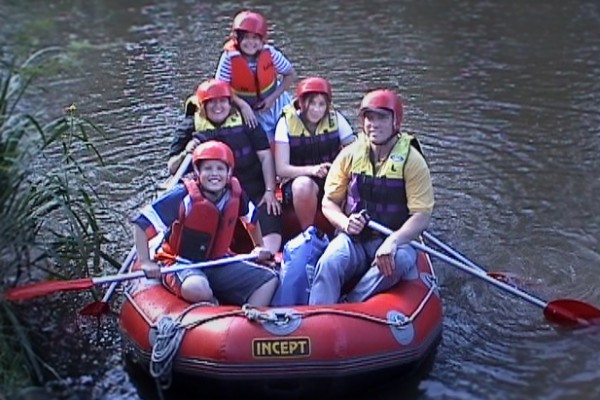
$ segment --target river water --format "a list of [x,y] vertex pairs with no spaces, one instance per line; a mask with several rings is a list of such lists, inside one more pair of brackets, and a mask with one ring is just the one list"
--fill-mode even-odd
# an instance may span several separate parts
[[[333,83],[335,103],[356,127],[356,109],[365,91],[382,86],[396,88],[405,99],[406,115],[404,128],[419,136],[432,171],[436,200],[432,231],[490,270],[515,273],[528,290],[545,299],[576,298],[600,307],[600,290],[596,284],[600,262],[600,217],[594,212],[600,193],[600,3],[591,0],[506,2],[475,0],[443,0],[301,1],[245,1],[242,5],[264,12],[271,22],[270,38],[292,60],[300,77],[323,75]],[[114,175],[97,183],[117,211],[129,217],[154,194],[156,184],[166,176],[166,151],[185,99],[199,83],[213,73],[233,15],[242,8],[239,3],[227,1],[47,1],[5,2],[0,6],[2,42],[33,50],[52,44],[75,49],[76,67],[59,77],[37,84],[39,108],[52,115],[73,103],[108,132],[99,145]],[[421,399],[600,399],[600,331],[558,331],[544,320],[542,310],[437,261],[445,307],[444,334],[432,371],[409,397]],[[106,359],[96,360],[94,372],[64,365],[74,386],[83,383],[96,398],[141,398],[148,388],[136,386],[124,370],[118,352],[116,329],[108,329],[103,340],[88,340],[88,351]],[[371,398],[398,399],[398,391],[387,389],[369,394]],[[132,242],[123,234],[121,247],[114,250],[124,256]]]

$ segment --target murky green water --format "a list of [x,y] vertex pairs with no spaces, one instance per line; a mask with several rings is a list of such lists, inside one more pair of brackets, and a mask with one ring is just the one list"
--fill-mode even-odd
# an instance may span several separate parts
[[[519,2],[418,0],[328,1],[244,2],[266,14],[272,23],[272,39],[295,64],[300,77],[319,73],[333,82],[335,101],[356,127],[356,112],[361,96],[372,87],[389,86],[399,90],[406,102],[405,128],[419,136],[427,154],[435,184],[436,206],[432,230],[489,269],[513,272],[529,282],[527,289],[549,300],[565,297],[578,298],[600,307],[600,290],[596,284],[600,261],[600,218],[595,210],[600,193],[600,110],[600,5],[594,1],[523,0]],[[3,15],[2,42],[36,49],[49,45],[77,47],[77,67],[57,79],[39,83],[39,108],[55,115],[72,103],[106,129],[108,136],[101,146],[115,174],[109,182],[99,181],[117,210],[128,216],[149,199],[166,173],[166,150],[186,97],[200,81],[212,75],[233,14],[240,10],[239,3],[214,1],[191,2],[127,1],[108,1],[6,2],[0,8]],[[446,314],[444,338],[431,374],[410,397],[429,399],[599,398],[600,392],[599,332],[558,332],[545,322],[541,310],[439,263]],[[80,372],[72,365],[65,365],[74,387],[82,381],[94,398],[135,398],[139,395],[121,365],[115,328],[99,344],[87,328],[78,330],[84,351],[107,356],[94,367]],[[387,388],[372,398],[393,399],[399,394]],[[125,255],[132,242],[125,235],[119,252]]]

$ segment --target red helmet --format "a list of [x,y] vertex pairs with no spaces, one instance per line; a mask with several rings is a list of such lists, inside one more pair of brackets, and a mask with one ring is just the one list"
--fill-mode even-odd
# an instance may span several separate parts
[[230,87],[228,83],[220,80],[214,79],[210,79],[201,83],[198,87],[196,93],[197,98],[199,103],[203,104],[209,100],[222,97],[232,98],[232,92]]
[[218,160],[222,161],[228,165],[230,171],[232,171],[235,165],[233,152],[228,145],[222,142],[214,140],[211,140],[200,144],[193,150],[193,162],[195,167],[200,162],[204,160]]
[[296,94],[297,98],[300,98],[304,95],[308,93],[320,93],[324,94],[328,96],[328,100],[331,101],[332,97],[332,91],[331,86],[327,80],[323,78],[317,77],[308,77],[299,82]]
[[368,109],[386,109],[394,113],[394,126],[396,130],[399,130],[403,117],[403,106],[401,101],[395,92],[385,89],[380,89],[369,92],[365,95],[361,102],[359,114],[362,119],[364,111]]
[[233,22],[232,27],[232,31],[242,30],[259,35],[265,42],[267,38],[267,23],[265,18],[260,14],[255,12],[249,11],[242,11],[235,16]]

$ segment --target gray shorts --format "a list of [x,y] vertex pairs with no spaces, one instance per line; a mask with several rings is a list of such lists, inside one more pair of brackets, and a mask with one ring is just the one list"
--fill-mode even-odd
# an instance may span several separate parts
[[240,305],[247,303],[248,299],[257,289],[277,275],[275,271],[257,264],[246,261],[243,261],[229,264],[204,268],[192,268],[179,271],[175,273],[179,286],[188,277],[194,275],[205,276],[207,279],[214,294],[221,304]]

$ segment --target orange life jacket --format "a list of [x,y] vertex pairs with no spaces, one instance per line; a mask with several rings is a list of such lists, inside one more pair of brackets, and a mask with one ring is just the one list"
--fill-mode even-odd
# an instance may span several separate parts
[[245,100],[251,107],[275,91],[277,84],[277,75],[270,51],[266,50],[262,50],[258,55],[256,61],[256,73],[251,69],[247,60],[237,47],[233,40],[229,40],[224,46],[224,51],[228,52],[231,62],[231,80],[230,84],[232,89],[237,95]]
[[230,188],[229,199],[223,210],[219,210],[215,204],[203,195],[196,180],[190,179],[183,179],[191,199],[190,211],[186,213],[184,204],[180,207],[179,218],[173,223],[168,241],[163,245],[163,251],[170,254],[177,255],[192,261],[198,261],[218,258],[226,255],[233,238],[236,222],[239,216],[241,188],[237,179],[232,176]]

